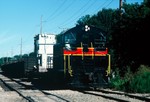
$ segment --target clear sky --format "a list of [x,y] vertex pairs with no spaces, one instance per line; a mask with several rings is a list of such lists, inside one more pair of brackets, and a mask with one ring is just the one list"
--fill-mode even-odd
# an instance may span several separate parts
[[[75,26],[76,23],[79,18],[88,14],[91,15],[95,14],[100,10],[103,8],[118,8],[119,6],[119,0],[0,0],[0,57],[11,57],[15,55],[19,55],[21,51],[21,47],[22,49],[22,54],[27,53],[33,52],[34,46],[34,38],[35,34],[39,34],[40,33],[41,21],[41,16],[42,18],[42,32],[45,33],[59,34],[62,30],[70,28]],[[133,3],[138,2],[140,3],[144,0],[126,0],[127,3]]]

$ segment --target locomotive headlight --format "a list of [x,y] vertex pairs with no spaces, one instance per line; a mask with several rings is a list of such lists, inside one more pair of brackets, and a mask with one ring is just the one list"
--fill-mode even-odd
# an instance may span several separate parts
[[90,30],[90,27],[87,25],[85,25],[85,30],[86,32]]

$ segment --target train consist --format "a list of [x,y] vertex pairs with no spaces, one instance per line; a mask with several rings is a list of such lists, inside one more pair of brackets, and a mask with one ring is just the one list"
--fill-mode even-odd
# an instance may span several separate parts
[[14,74],[13,69],[17,68],[16,73],[21,69],[22,74],[26,76],[35,77],[39,76],[43,76],[47,77],[49,83],[50,82],[66,83],[70,85],[103,85],[107,84],[111,69],[110,66],[110,54],[108,53],[108,49],[106,46],[106,33],[102,30],[99,28],[93,26],[83,25],[78,25],[58,35],[55,35],[39,34],[34,37],[34,50],[35,56],[22,59],[23,65],[19,63],[19,68],[13,62],[14,66],[10,65],[11,64],[6,64],[1,67],[3,71],[9,73],[7,72],[13,71]]

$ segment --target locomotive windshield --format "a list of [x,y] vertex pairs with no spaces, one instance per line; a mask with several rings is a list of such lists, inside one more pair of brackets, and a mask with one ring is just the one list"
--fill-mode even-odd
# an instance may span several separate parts
[[66,34],[65,39],[65,43],[75,44],[74,43],[76,42],[76,34],[71,32],[68,33],[70,34]]
[[[57,40],[62,42],[59,43],[63,44],[63,45],[66,49],[71,50],[76,49],[76,47],[81,47],[81,42],[83,45],[84,46],[91,47],[95,47],[97,51],[98,50],[105,50],[106,48],[106,33],[102,30],[98,28],[91,26],[77,26],[68,30],[63,33],[62,33],[61,37],[62,38]],[[88,28],[88,29],[85,28],[89,27]]]
[[72,32],[67,32],[69,33],[65,34],[64,40],[65,48],[67,48],[65,49],[72,50],[76,48],[75,44],[76,46],[76,34]]

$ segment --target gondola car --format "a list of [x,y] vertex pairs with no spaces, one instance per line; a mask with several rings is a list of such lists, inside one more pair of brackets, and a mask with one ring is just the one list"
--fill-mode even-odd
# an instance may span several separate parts
[[108,78],[110,74],[110,54],[108,53],[108,49],[106,46],[106,33],[102,30],[99,28],[93,26],[83,25],[78,26],[80,25],[77,26],[72,28],[58,35],[57,36],[57,42],[54,46],[53,64],[53,68],[49,70],[50,75],[52,75],[53,79],[56,81],[60,82],[64,82],[70,85],[80,86],[89,85],[97,85],[101,86],[102,85],[106,85],[108,82]]

